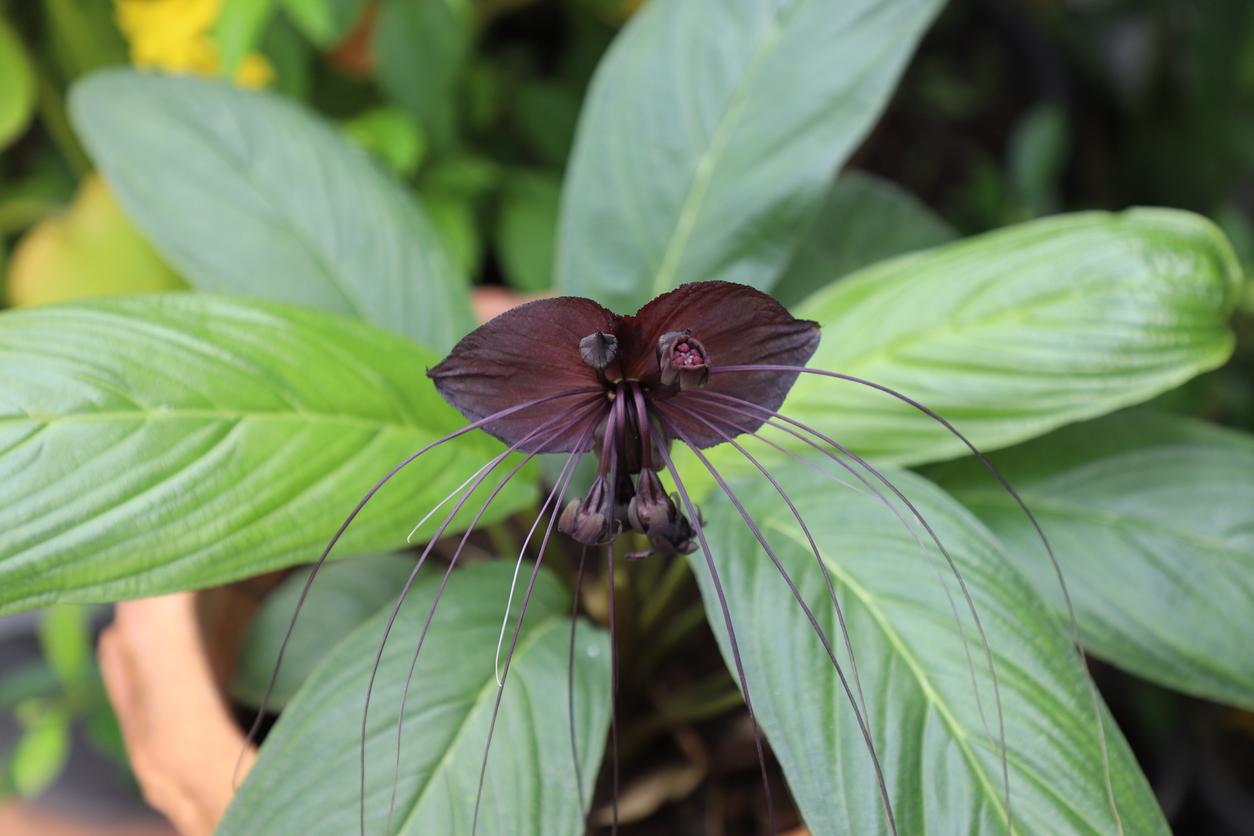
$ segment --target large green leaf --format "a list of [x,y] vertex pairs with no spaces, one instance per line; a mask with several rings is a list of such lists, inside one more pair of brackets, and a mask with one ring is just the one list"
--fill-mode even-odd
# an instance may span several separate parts
[[[354,321],[307,309],[189,294],[157,294],[0,314],[0,489],[0,613],[56,601],[107,601],[217,583],[316,558],[322,546],[363,493],[398,460],[465,423],[425,379],[424,371],[437,357],[401,338]],[[501,447],[478,432],[428,453],[393,481],[354,525],[338,553],[358,554],[401,546],[410,526]],[[534,495],[525,478],[494,502],[489,518],[499,518]]]
[[[1242,278],[1223,234],[1202,217],[1172,210],[1140,209],[1117,214],[1081,213],[1037,221],[872,266],[814,296],[794,312],[823,325],[823,339],[809,366],[860,376],[897,389],[939,412],[984,449],[1008,445],[1073,421],[1093,417],[1149,398],[1225,361],[1234,343],[1225,321],[1236,303]],[[966,448],[936,423],[889,396],[852,383],[803,374],[792,391],[782,411],[820,428],[860,452],[910,464],[953,456]]]
[[853,271],[891,257],[949,242],[958,236],[952,228],[916,198],[891,182],[866,173],[851,171],[842,174],[834,181],[814,222],[771,293],[787,306],[799,303],[812,293]]
[[[309,591],[284,653],[284,660],[267,704],[272,710],[281,710],[329,652],[333,642],[351,632],[387,602],[395,599],[415,565],[414,556],[382,555],[325,565]],[[312,567],[293,572],[267,597],[260,611],[250,625],[241,647],[233,685],[234,698],[253,706],[259,706],[272,678],[275,660],[311,571]]]
[[[805,520],[834,579],[848,625],[877,746],[900,833],[1004,833],[1006,828],[997,713],[981,644],[952,575],[936,573],[945,564],[933,547],[925,554],[899,521],[872,497],[851,491],[793,463],[775,471]],[[1045,606],[1002,554],[994,537],[968,512],[930,483],[907,472],[888,472],[929,521],[963,573],[992,648],[1004,713],[1013,817],[1017,833],[1114,833],[1115,827],[1106,792],[1096,724],[1082,670],[1065,627]],[[722,494],[706,503],[707,531],[733,616],[753,703],[808,825],[815,834],[887,832],[868,752],[829,660],[783,580]],[[793,515],[761,477],[734,485],[845,662],[837,619],[817,564]],[[1125,833],[1168,833],[1153,795],[1113,720],[1103,711],[1112,780]],[[704,559],[699,552],[691,557],[711,621],[730,666],[729,647]],[[964,622],[959,631],[942,578]],[[972,670],[981,695],[976,703]]]
[[130,217],[174,267],[199,290],[243,293],[357,316],[443,351],[471,327],[467,288],[425,214],[353,144],[295,103],[271,94],[240,90],[219,82],[188,77],[166,78],[110,69],[74,86],[70,108],[83,139]]
[[[1181,418],[1129,412],[1070,427],[992,457],[1038,518],[1062,563],[1085,642],[1098,654],[1143,677],[1183,691],[1220,701],[1254,708],[1254,522],[1254,438]],[[965,460],[933,469],[930,474],[974,512],[997,534],[1022,571],[1057,612],[1065,612],[1059,588],[1040,544],[1019,508],[976,460]]]
[[[496,643],[513,571],[508,562],[488,562],[454,573],[422,650],[407,704],[394,833],[468,835],[489,722],[498,692],[494,671]],[[283,713],[219,828],[219,834],[342,834],[358,832],[360,723],[366,687],[387,612],[383,611],[343,640]],[[570,625],[570,598],[551,574],[542,571],[528,609],[501,703],[480,809],[479,833],[553,836],[584,833],[572,758],[567,709],[567,655]],[[413,589],[397,621],[373,691],[367,732],[366,833],[384,833],[395,755],[395,733],[404,678],[439,576],[428,572]],[[581,623],[576,650],[574,693],[580,774],[586,800],[590,798],[602,752],[609,715],[609,643],[603,630]],[[515,624],[521,593],[515,599],[511,624]]]
[[557,270],[558,290],[592,297],[617,310],[630,311],[658,293],[685,282],[720,278],[768,289],[786,264],[819,206],[836,169],[871,127],[891,92],[917,40],[942,4],[940,0],[653,0],[625,28],[598,69],[581,119],[563,198]]

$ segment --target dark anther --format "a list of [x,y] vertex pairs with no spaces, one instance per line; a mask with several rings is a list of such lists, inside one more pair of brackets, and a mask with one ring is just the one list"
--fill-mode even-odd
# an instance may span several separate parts
[[657,349],[661,383],[666,386],[674,386],[677,382],[681,391],[704,386],[709,376],[708,356],[704,347],[700,342],[692,337],[690,330],[666,332],[659,338]]
[[618,339],[613,335],[598,331],[583,338],[580,342],[580,354],[583,361],[589,366],[598,371],[602,371],[616,358],[618,350]]
[[586,496],[581,500],[572,500],[563,511],[559,519],[558,529],[578,542],[588,545],[601,545],[609,542],[621,531],[621,525],[615,518],[613,498],[605,475],[600,475],[593,482]]
[[636,495],[631,501],[628,508],[628,520],[633,529],[647,534],[652,552],[666,556],[691,553],[696,550],[695,533],[688,519],[679,511],[674,497],[667,496],[656,473],[648,468],[641,471],[638,481]]

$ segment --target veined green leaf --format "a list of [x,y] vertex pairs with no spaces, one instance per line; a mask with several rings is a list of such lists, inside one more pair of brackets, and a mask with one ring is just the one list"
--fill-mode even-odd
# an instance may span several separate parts
[[[454,572],[421,653],[406,706],[402,757],[393,834],[469,834],[488,727],[498,690],[495,674],[495,649],[514,568],[509,563],[493,561]],[[366,687],[390,605],[340,642],[284,711],[220,826],[219,834],[344,834],[358,830],[360,722]],[[575,836],[584,832],[583,812],[579,808],[567,712],[567,659],[570,625],[570,598],[552,575],[542,571],[528,608],[501,702],[485,779],[478,833],[523,836]],[[424,572],[400,613],[374,686],[367,735],[365,805],[367,833],[384,832],[395,757],[395,735],[402,689],[416,641],[439,581],[437,572]],[[609,642],[604,631],[581,622],[577,638],[574,684],[575,725],[584,798],[590,800],[604,743],[609,714]],[[509,624],[515,624],[529,567],[525,565]]]
[[[1233,339],[1225,320],[1235,305],[1243,278],[1229,246],[1219,230],[1202,217],[1174,210],[1140,209],[1117,214],[1081,213],[1037,221],[872,266],[814,296],[794,311],[823,325],[823,339],[809,366],[859,376],[899,390],[945,416],[984,450],[1009,445],[1073,421],[1092,417],[1147,399],[1221,363],[1231,354]],[[910,464],[952,457],[967,449],[935,422],[888,395],[848,382],[804,374],[796,383],[782,411],[818,428],[862,453]]]
[[166,258],[196,289],[239,293],[301,304],[359,317],[415,339],[441,352],[472,327],[467,288],[424,212],[360,150],[334,129],[292,102],[272,94],[240,90],[220,82],[188,77],[164,78],[111,69],[75,85],[70,101],[74,120],[94,158],[128,214]]
[[949,242],[958,236],[951,227],[916,198],[890,181],[858,171],[850,171],[842,174],[834,181],[817,216],[771,293],[786,305],[791,306],[848,273],[891,257]]
[[[928,539],[925,553],[897,519],[873,497],[850,491],[794,463],[773,470],[805,520],[835,584],[851,637],[874,737],[900,833],[1005,833],[1006,819],[997,712],[982,645],[955,580]],[[994,537],[945,493],[911,473],[887,473],[928,519],[963,574],[991,646],[1004,714],[1012,810],[1016,833],[1114,833],[1115,823],[1107,796],[1096,724],[1082,670],[1063,623],[1052,615],[1001,552]],[[734,621],[753,704],[812,834],[881,834],[888,831],[868,752],[828,656],[775,568],[721,492],[706,502],[707,532]],[[817,617],[848,674],[847,656],[819,566],[792,514],[768,483],[759,476],[733,485]],[[1103,711],[1113,786],[1125,834],[1168,833],[1153,795],[1113,720]],[[729,644],[703,555],[690,556],[723,657],[731,664]],[[955,626],[954,606],[964,625]]]
[[[1254,708],[1254,551],[1254,438],[1185,419],[1149,413],[1125,413],[1070,427],[991,457],[1030,507],[1050,539],[1064,571],[1085,642],[1094,652],[1138,675],[1171,688],[1218,701]],[[931,469],[930,475],[975,513],[997,534],[1020,569],[1057,612],[1066,614],[1060,590],[1040,543],[1021,511],[976,460],[963,460]]]
[[836,170],[878,117],[920,35],[943,3],[939,0],[656,0],[640,11],[618,37],[596,73],[580,123],[563,196],[557,269],[558,291],[592,297],[615,310],[629,312],[658,293],[685,282],[719,279],[769,288],[778,277],[817,210]]
[[[281,710],[318,665],[325,659],[337,641],[351,632],[389,601],[394,601],[415,565],[414,556],[382,555],[325,565],[310,589],[284,654],[283,664],[268,702],[271,710]],[[277,656],[311,568],[294,571],[266,599],[260,611],[250,625],[241,648],[233,686],[234,697],[252,706],[260,705],[270,681]]]
[[[130,297],[0,314],[0,367],[5,369],[0,412],[0,613],[58,601],[108,601],[218,583],[315,558],[336,527],[370,486],[403,457],[466,423],[424,378],[436,356],[401,338],[358,322],[302,308],[182,293]],[[502,447],[480,433],[472,433],[428,453],[383,490],[356,522],[337,553],[344,556],[401,547],[412,524]],[[525,477],[491,504],[487,519],[497,519],[533,498]],[[456,525],[464,528],[496,476],[469,501]],[[439,516],[421,531],[428,537]]]

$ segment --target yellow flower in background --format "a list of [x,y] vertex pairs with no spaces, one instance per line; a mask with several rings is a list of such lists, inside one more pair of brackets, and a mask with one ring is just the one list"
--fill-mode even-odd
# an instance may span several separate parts
[[[221,68],[217,45],[213,39],[211,30],[221,10],[222,0],[114,0],[118,26],[129,42],[132,62],[138,67],[162,69],[169,72],[208,75],[218,74]],[[267,84],[273,79],[273,71],[266,59],[257,53],[251,53],[242,60],[234,75],[234,81],[244,87],[259,87]]]

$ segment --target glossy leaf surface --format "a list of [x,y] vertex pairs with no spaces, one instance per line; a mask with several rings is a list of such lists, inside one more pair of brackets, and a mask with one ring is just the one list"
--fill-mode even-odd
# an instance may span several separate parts
[[[365,324],[307,309],[192,294],[162,294],[8,312],[0,316],[0,367],[6,368],[0,422],[0,612],[31,608],[55,601],[109,601],[214,584],[313,559],[360,497],[396,462],[465,423],[438,395],[422,373],[436,358],[410,342]],[[402,545],[412,524],[502,447],[474,433],[434,450],[392,481],[350,531],[337,554],[361,554]],[[533,493],[525,477],[494,502],[487,519],[496,519],[528,502]],[[474,509],[487,493],[485,488],[467,506]]]

